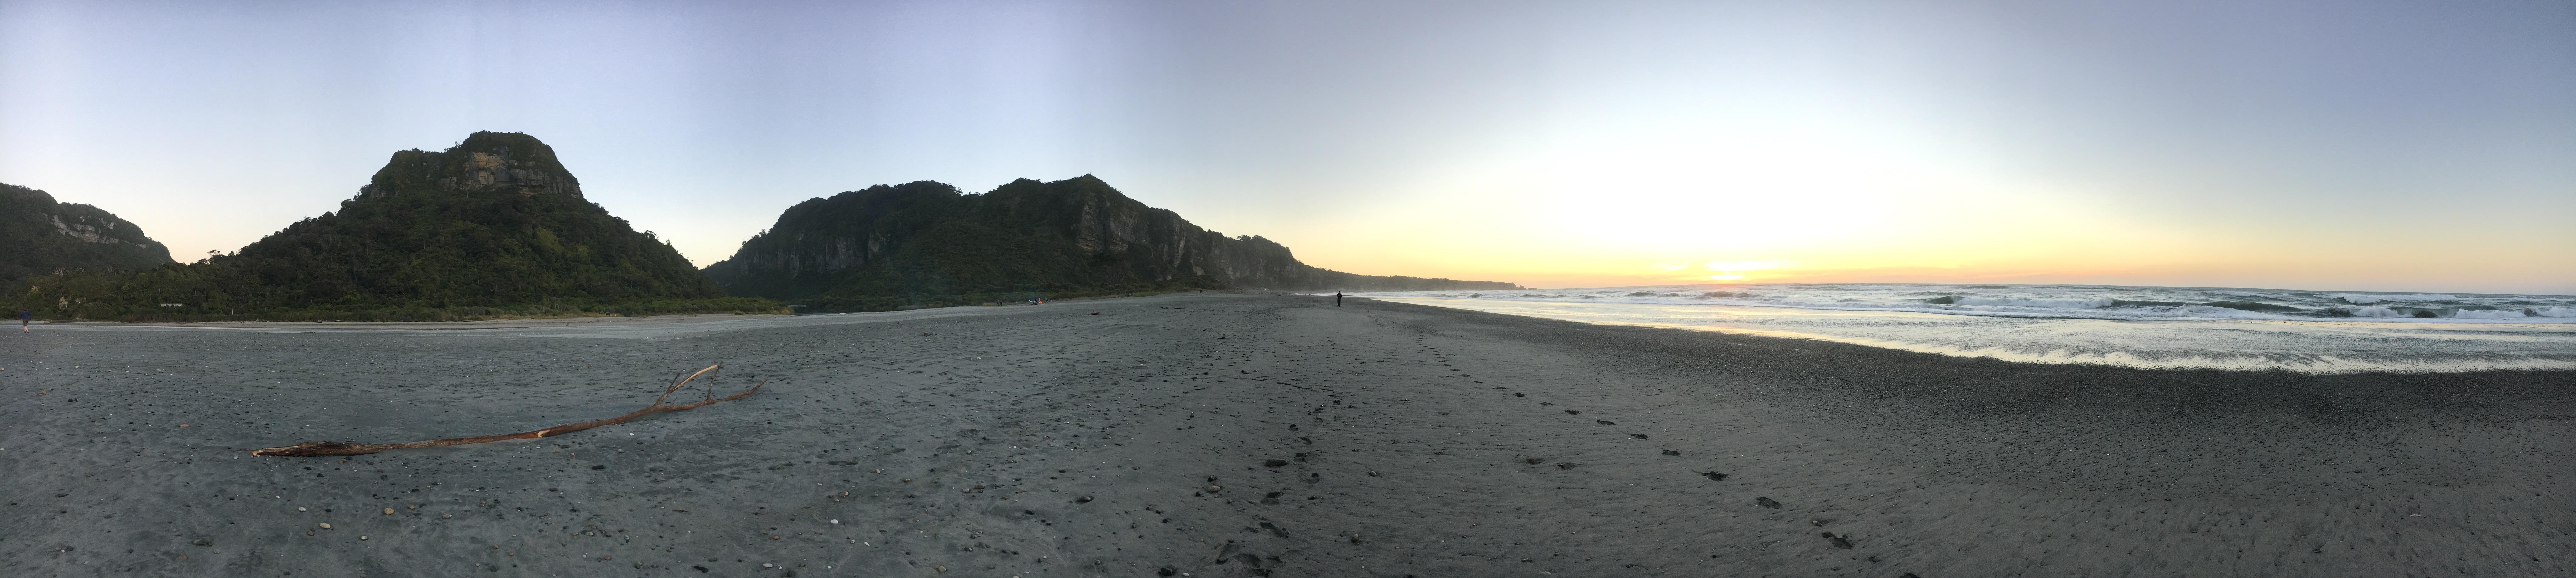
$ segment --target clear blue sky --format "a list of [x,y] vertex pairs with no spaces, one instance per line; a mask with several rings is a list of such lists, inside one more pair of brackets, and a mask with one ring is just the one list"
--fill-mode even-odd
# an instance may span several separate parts
[[443,149],[476,130],[529,132],[553,145],[596,203],[670,240],[701,266],[722,258],[793,202],[875,184],[934,179],[978,191],[1021,177],[1055,180],[1088,173],[1212,229],[1285,241],[1311,264],[1359,272],[1509,280],[1544,286],[1641,284],[1693,279],[2086,282],[2350,289],[2576,293],[2576,2],[1856,2],[1496,3],[1317,2],[479,3],[140,3],[0,1],[0,180],[103,207],[137,222],[182,258],[236,248],[349,197],[395,149]]

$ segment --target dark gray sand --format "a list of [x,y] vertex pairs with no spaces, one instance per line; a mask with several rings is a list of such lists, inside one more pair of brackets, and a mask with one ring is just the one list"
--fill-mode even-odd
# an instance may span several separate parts
[[[698,318],[398,326],[483,329],[393,330],[307,324],[197,328],[57,325],[0,337],[0,576],[1157,576],[1689,576],[2564,576],[2576,574],[2576,375],[2553,373],[2316,376],[2012,364],[1781,339],[1568,323],[1366,301],[1335,309],[1328,298],[1208,294],[839,316]],[[719,392],[773,379],[756,397],[547,439],[330,458],[261,458],[233,450],[320,440],[385,442],[518,431],[621,413],[645,404],[674,371],[727,362]]]

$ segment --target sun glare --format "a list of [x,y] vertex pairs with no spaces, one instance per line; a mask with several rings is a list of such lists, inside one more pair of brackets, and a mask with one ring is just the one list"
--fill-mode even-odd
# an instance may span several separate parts
[[1708,280],[1719,281],[1740,281],[1748,279],[1746,272],[1792,268],[1796,264],[1790,261],[1770,260],[1742,260],[1740,261],[1713,261],[1705,263],[1704,268],[1712,274],[1705,275]]
[[1714,261],[1706,263],[1705,267],[1712,271],[1734,272],[1743,271],[1755,271],[1790,267],[1795,264],[1788,261],[1766,260],[1750,260],[1746,261]]

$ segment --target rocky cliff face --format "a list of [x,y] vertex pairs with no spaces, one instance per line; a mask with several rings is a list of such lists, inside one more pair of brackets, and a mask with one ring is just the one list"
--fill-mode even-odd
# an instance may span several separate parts
[[666,244],[581,197],[577,180],[557,162],[551,148],[526,134],[478,132],[444,152],[400,151],[338,210],[295,222],[233,253],[147,275],[43,277],[30,282],[29,292],[60,296],[40,303],[60,315],[100,319],[160,318],[215,319],[435,319],[456,317],[694,311],[716,307],[724,292]]
[[0,283],[23,290],[17,283],[29,277],[60,272],[148,269],[172,262],[166,247],[145,235],[138,226],[92,205],[59,203],[44,191],[0,183]]
[[477,132],[452,150],[435,152],[416,149],[396,152],[386,166],[376,173],[369,184],[359,188],[359,198],[380,197],[406,190],[434,189],[448,191],[505,191],[527,196],[550,193],[580,197],[579,182],[560,164],[551,148],[533,137],[519,133]]
[[1256,236],[1230,237],[1198,227],[1173,212],[1143,205],[1087,174],[1074,179],[1046,183],[1023,179],[976,196],[933,181],[876,187],[803,202],[787,210],[770,230],[749,239],[733,257],[706,268],[708,275],[734,293],[798,301],[937,295],[1062,294],[1144,289],[1219,288],[1292,290],[1507,289],[1510,283],[1356,275],[1315,268],[1299,262],[1286,246]]

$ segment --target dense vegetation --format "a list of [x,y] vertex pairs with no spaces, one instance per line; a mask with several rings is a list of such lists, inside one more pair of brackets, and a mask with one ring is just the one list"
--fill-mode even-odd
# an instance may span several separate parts
[[804,305],[807,312],[877,310],[1202,289],[1327,290],[1510,289],[1510,283],[1358,275],[1314,268],[1297,261],[1286,246],[1255,236],[1230,237],[1195,226],[1171,211],[1151,208],[1124,196],[1101,180],[1089,175],[1053,183],[1022,179],[978,196],[935,181],[881,186],[806,201],[786,210],[772,228],[745,242],[735,256],[707,268],[707,273],[737,295],[756,295]]
[[479,132],[445,152],[402,151],[338,211],[301,221],[231,254],[139,272],[62,274],[35,279],[20,301],[47,317],[128,320],[444,320],[507,317],[782,311],[774,301],[730,297],[668,245],[581,197],[578,181],[562,168],[549,147],[525,134]]
[[137,226],[99,208],[84,204],[59,203],[44,191],[0,183],[0,286],[23,289],[28,279],[46,274],[150,269],[172,262],[167,248],[148,237]]

